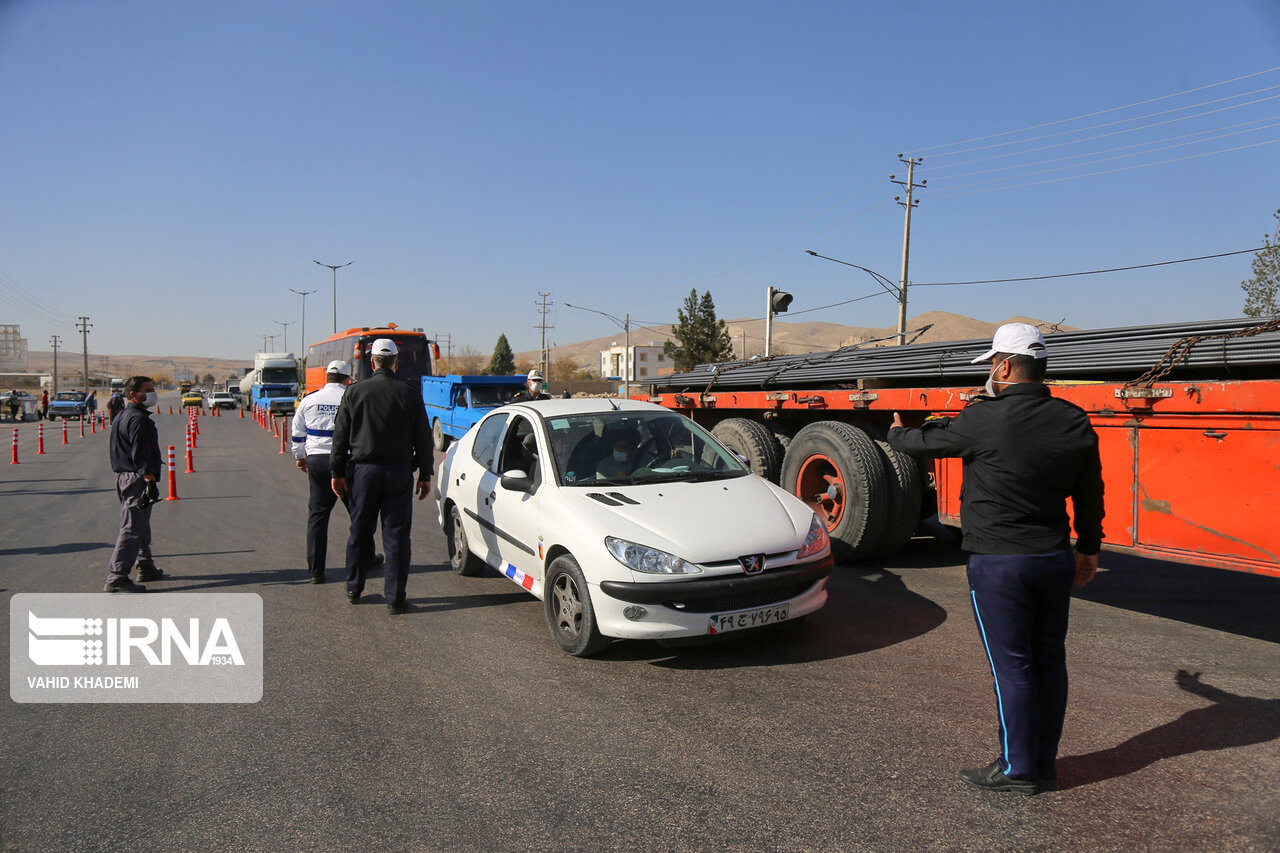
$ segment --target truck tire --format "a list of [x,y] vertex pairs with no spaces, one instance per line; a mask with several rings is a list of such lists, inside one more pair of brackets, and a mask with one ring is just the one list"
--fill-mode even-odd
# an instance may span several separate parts
[[718,423],[712,430],[712,435],[730,450],[745,458],[751,470],[766,480],[777,483],[781,466],[782,453],[780,445],[770,429],[761,423],[745,418],[729,418]]
[[439,418],[435,418],[432,427],[432,438],[435,451],[440,452],[444,452],[447,448],[450,442],[450,437],[444,433],[442,424]]
[[858,559],[874,554],[879,546],[888,513],[889,493],[880,452],[871,438],[858,427],[838,421],[820,421],[805,426],[792,439],[782,465],[780,485],[810,505],[826,523],[832,543],[833,556],[838,560]]
[[923,483],[919,461],[913,456],[896,450],[881,436],[877,435],[874,442],[881,453],[888,493],[888,512],[880,543],[874,556],[887,557],[897,553],[909,543],[919,523],[923,493]]

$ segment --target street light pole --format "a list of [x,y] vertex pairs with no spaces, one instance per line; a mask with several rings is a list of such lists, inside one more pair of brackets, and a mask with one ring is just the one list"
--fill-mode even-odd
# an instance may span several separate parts
[[563,303],[568,307],[586,311],[604,316],[623,328],[625,333],[625,351],[626,366],[623,372],[623,377],[628,389],[633,375],[632,356],[630,342],[630,316],[628,312],[623,320],[613,315],[600,311],[570,304],[571,303]]
[[282,351],[286,353],[288,352],[287,341],[287,325],[291,325],[292,321],[287,322],[273,321],[277,324],[282,326],[282,336],[283,340],[282,347]]
[[306,350],[307,346],[305,342],[305,297],[318,291],[313,290],[311,291],[300,291],[290,288],[291,292],[297,293],[302,296],[302,311],[301,318],[300,335],[302,339],[303,357],[305,361],[306,355]]
[[336,265],[325,264],[317,260],[313,260],[317,264],[331,269],[333,273],[333,331],[335,334],[337,330],[336,315],[336,269],[351,265],[352,261],[344,264]]

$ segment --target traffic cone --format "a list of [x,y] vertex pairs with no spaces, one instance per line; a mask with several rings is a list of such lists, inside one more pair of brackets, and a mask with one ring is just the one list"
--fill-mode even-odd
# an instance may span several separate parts
[[175,460],[175,446],[168,446],[167,451],[168,493],[166,500],[178,500]]
[[243,406],[239,406],[239,418],[242,419],[244,418],[244,410]]
[[171,404],[170,403],[168,411],[168,414],[172,415],[173,413],[173,408]]
[[68,431],[67,422],[65,418],[62,421],[62,445],[69,445],[68,436]]
[[96,434],[96,418],[90,418],[90,434]]
[[193,448],[194,444],[192,435],[189,431],[187,435],[186,458],[186,469],[185,473],[196,473],[193,464]]

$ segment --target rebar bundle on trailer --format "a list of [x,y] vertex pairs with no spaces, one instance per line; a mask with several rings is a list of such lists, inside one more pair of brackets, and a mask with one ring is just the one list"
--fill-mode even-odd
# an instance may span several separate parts
[[[1046,336],[1049,351],[1048,378],[1117,381],[1135,384],[1212,376],[1219,379],[1280,377],[1280,319],[1238,319],[1054,333]],[[657,377],[651,385],[658,390],[719,388],[828,386],[873,379],[887,385],[980,383],[991,368],[988,363],[969,363],[990,349],[990,338],[981,339],[860,349],[855,345],[827,353],[779,356],[698,366],[690,371]]]

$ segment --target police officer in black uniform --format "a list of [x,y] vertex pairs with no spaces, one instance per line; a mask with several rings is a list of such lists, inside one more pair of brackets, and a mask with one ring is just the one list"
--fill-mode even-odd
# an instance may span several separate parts
[[137,562],[139,581],[149,582],[162,579],[164,572],[156,567],[151,554],[150,506],[160,499],[157,481],[162,466],[157,429],[148,410],[157,405],[158,399],[152,379],[145,376],[133,376],[126,382],[125,393],[128,403],[113,423],[109,445],[110,462],[117,475],[117,492],[121,508],[121,525],[111,558],[104,592],[145,592],[146,588],[132,581],[129,574]]
[[[420,390],[395,377],[398,351],[393,340],[376,339],[370,348],[375,374],[348,387],[341,400],[335,422],[330,464],[333,490],[340,498],[350,493],[351,526],[346,553],[348,602],[357,603],[363,591],[368,566],[372,561],[372,534],[381,517],[385,555],[384,593],[390,614],[407,613],[406,588],[409,561],[413,494],[421,501],[429,495],[434,468],[431,439]],[[419,477],[414,486],[414,469]]]
[[526,382],[526,388],[512,396],[511,402],[516,403],[552,399],[542,389],[543,377],[537,368],[528,371]]
[[[999,756],[987,767],[960,770],[959,776],[966,784],[986,790],[1031,794],[1056,782],[1056,757],[1068,700],[1065,650],[1071,583],[1081,587],[1095,576],[1102,537],[1103,487],[1097,437],[1084,410],[1053,396],[1043,382],[1048,351],[1041,333],[1031,325],[1015,323],[998,328],[990,351],[972,362],[991,361],[986,395],[953,418],[931,419],[918,429],[905,429],[897,413],[888,437],[893,448],[926,458],[959,457],[963,459],[961,520],[971,602],[977,627],[993,674],[999,725]],[[1065,499],[1071,498],[1077,542],[1073,554]]]

